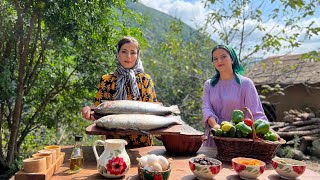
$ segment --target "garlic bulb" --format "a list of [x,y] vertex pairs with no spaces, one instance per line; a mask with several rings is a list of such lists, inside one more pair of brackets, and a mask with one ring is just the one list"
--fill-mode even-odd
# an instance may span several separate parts
[[147,165],[152,166],[156,163],[158,163],[158,156],[157,156],[153,154],[151,156],[150,154],[147,158]]
[[147,165],[143,167],[143,169],[149,171],[153,171],[153,168]]
[[171,160],[172,160],[171,158],[167,159],[163,156],[160,155],[158,156],[154,154],[149,154],[151,155],[146,155],[136,159],[140,163],[141,167],[149,171],[163,171],[167,170],[168,167]]
[[152,170],[155,171],[162,171],[162,166],[158,163],[154,163],[152,167]]
[[158,162],[161,166],[163,171],[167,169],[169,164],[168,160],[164,157],[162,156],[158,156]]
[[145,167],[147,163],[147,159],[149,159],[145,156],[140,157],[142,158],[137,158],[137,160],[143,168],[144,167]]

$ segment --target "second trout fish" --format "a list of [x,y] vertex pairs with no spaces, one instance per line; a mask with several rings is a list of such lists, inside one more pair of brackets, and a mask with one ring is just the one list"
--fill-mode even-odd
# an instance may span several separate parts
[[146,130],[144,131],[152,130],[164,127],[167,127],[174,124],[181,124],[185,123],[181,120],[180,116],[159,116],[155,115],[139,114],[115,114],[113,115],[109,115],[102,117],[99,119],[95,121],[95,123],[98,127],[102,127],[110,130],[113,129],[120,129],[124,130],[128,129],[139,130]]
[[142,114],[157,115],[161,116],[171,114],[180,114],[180,112],[177,105],[175,105],[168,107],[163,106],[159,104],[148,102],[137,101],[127,100],[117,100],[115,101],[105,101],[103,102],[94,109],[95,114],[101,115],[118,114]]

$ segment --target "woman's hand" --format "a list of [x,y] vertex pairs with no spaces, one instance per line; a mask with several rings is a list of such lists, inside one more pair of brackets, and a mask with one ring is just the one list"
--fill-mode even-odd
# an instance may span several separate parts
[[220,125],[218,124],[217,124],[212,127],[215,129],[220,129]]
[[209,117],[208,119],[208,123],[211,127],[215,129],[219,129],[220,127],[220,126],[213,117]]
[[88,120],[95,120],[94,116],[93,115],[94,111],[92,109],[96,108],[94,107],[96,106],[86,106],[81,109],[82,117]]

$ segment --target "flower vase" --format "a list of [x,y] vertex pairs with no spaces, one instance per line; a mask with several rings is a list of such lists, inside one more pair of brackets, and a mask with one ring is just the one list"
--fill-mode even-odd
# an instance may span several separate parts
[[[93,150],[95,157],[97,161],[97,168],[99,173],[103,176],[107,178],[118,178],[124,176],[129,169],[130,167],[130,159],[125,149],[125,145],[127,145],[127,141],[126,141],[122,139],[109,139],[104,141],[100,140],[95,141],[93,146]],[[99,157],[96,149],[96,145],[100,143],[100,144],[104,145],[104,149],[103,153]]]

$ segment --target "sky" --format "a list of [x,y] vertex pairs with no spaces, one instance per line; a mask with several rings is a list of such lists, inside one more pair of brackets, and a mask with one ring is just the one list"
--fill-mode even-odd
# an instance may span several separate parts
[[[206,21],[206,17],[211,10],[208,8],[204,8],[204,0],[139,0],[139,2],[147,6],[180,19],[185,23],[194,28],[197,29],[202,26],[205,21]],[[291,54],[296,54],[305,53],[314,50],[320,50],[320,35],[318,35],[309,40],[305,40],[300,47],[294,50]],[[320,10],[318,10],[316,14],[312,17],[307,20],[300,22],[302,23],[306,23],[314,19],[316,26],[320,27]],[[211,34],[213,39],[219,43],[220,40],[215,35]],[[273,27],[271,21],[266,24],[266,27]],[[248,44],[251,40],[254,45],[254,39],[249,39]],[[267,56],[271,56],[274,54],[267,54]],[[268,10],[266,7],[261,10]],[[288,53],[286,52],[279,52],[282,53]],[[210,29],[209,32],[210,34]]]

